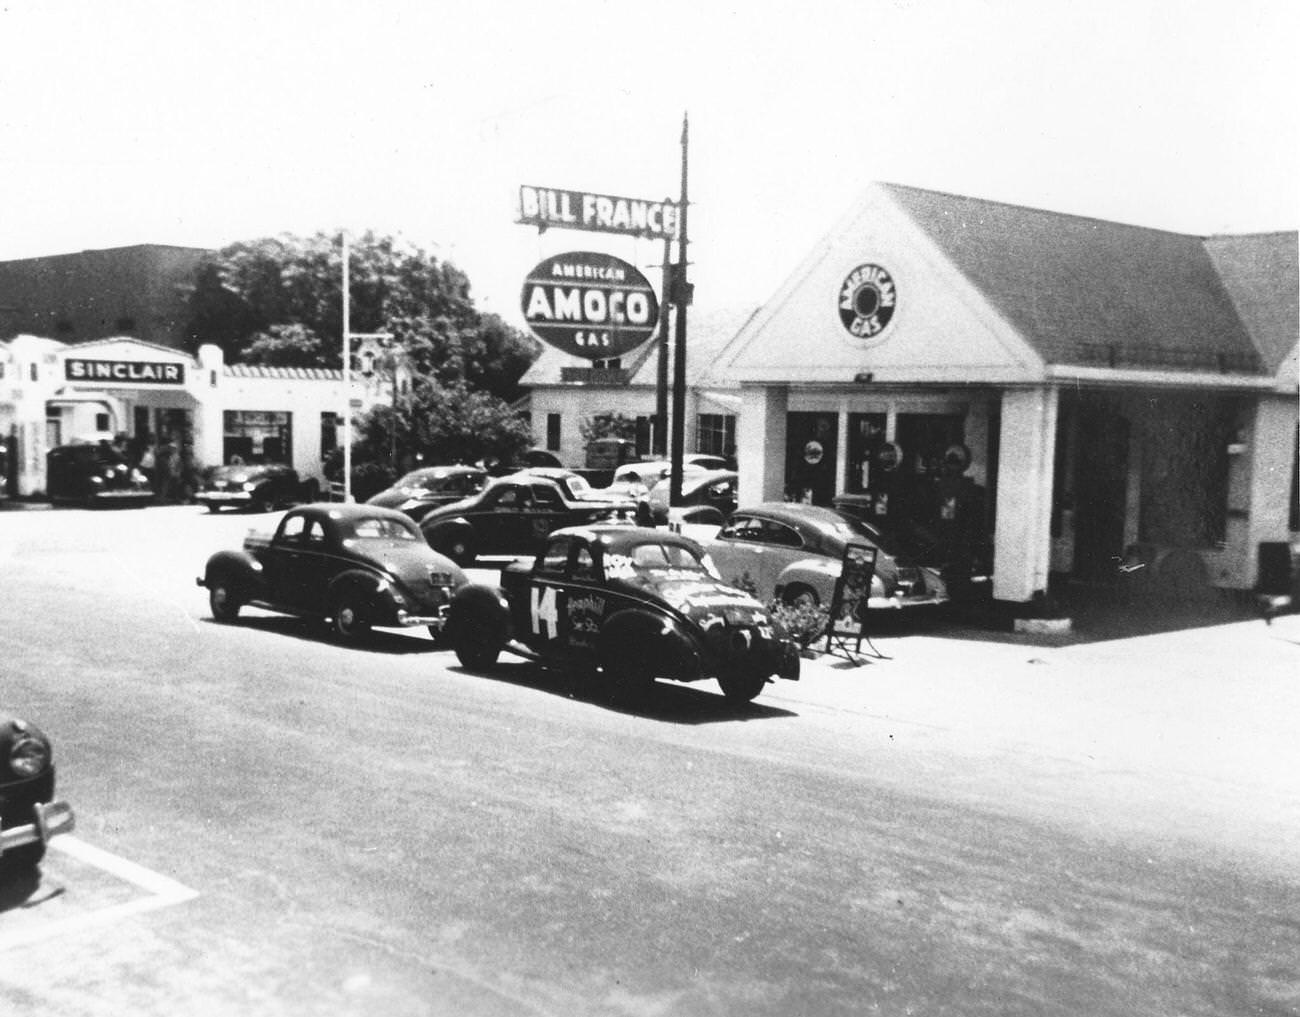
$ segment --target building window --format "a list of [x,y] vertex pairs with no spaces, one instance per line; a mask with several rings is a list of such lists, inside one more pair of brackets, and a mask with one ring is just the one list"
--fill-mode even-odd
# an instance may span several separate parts
[[550,451],[559,451],[561,447],[561,415],[557,413],[549,413],[547,418],[546,449]]
[[292,465],[292,416],[289,412],[271,411],[224,411],[223,462],[230,463],[236,455],[246,463],[262,462]]
[[322,461],[338,448],[338,432],[341,422],[337,414],[330,412],[325,412],[320,414],[320,445]]
[[635,420],[635,449],[638,457],[648,457],[652,450],[654,417],[648,416],[637,416]]
[[95,427],[97,432],[106,432],[110,430],[109,414],[105,412],[95,414]]
[[598,359],[593,361],[591,365],[592,369],[605,369],[614,370],[621,369],[621,358],[610,358],[608,359]]
[[38,371],[38,365],[34,362],[29,365],[29,376],[31,381],[35,382],[39,380]]
[[732,455],[735,450],[735,438],[736,416],[728,414],[700,414],[697,419],[696,452],[725,456]]

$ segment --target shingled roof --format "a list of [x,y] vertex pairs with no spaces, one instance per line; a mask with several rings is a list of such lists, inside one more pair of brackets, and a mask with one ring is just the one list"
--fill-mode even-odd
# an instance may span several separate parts
[[1285,278],[1287,267],[1280,251],[1287,236],[1294,248],[1296,234],[1280,234],[1273,244],[1247,238],[1203,238],[884,183],[883,189],[1048,363],[1085,366],[1146,367],[1261,372],[1277,359],[1279,348],[1295,346],[1295,260],[1292,252],[1288,287],[1291,293],[1290,340],[1287,344],[1286,307],[1277,303],[1278,272]]

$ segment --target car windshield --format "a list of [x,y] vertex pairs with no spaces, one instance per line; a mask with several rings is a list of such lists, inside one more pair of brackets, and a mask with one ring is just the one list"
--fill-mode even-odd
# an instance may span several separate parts
[[368,540],[384,540],[415,541],[423,538],[402,520],[378,517],[362,517],[351,523],[353,539]]
[[684,546],[675,544],[664,544],[655,542],[637,545],[631,549],[630,556],[633,564],[637,569],[646,571],[685,570],[706,573],[707,569],[703,561],[690,549]]

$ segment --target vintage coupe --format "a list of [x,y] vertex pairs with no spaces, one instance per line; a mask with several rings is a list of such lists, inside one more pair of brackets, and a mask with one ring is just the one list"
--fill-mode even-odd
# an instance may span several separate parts
[[946,603],[950,598],[937,569],[919,565],[902,555],[885,536],[865,522],[822,507],[798,503],[774,502],[737,510],[714,538],[702,543],[720,574],[730,582],[753,589],[766,602],[776,597],[788,604],[829,606],[840,571],[846,544],[866,544],[876,549],[875,569],[867,609],[932,607]]
[[367,499],[367,504],[396,509],[403,512],[418,522],[430,511],[443,505],[462,500],[482,491],[488,479],[487,471],[477,466],[449,465],[418,468],[404,475],[391,486]]
[[414,521],[396,510],[357,504],[320,503],[294,508],[284,515],[272,535],[249,533],[241,550],[212,554],[196,583],[208,589],[212,617],[221,622],[233,621],[245,604],[289,614],[329,619],[336,636],[353,641],[375,627],[426,626],[435,637],[441,633],[453,592],[468,581],[461,569],[427,545]]
[[609,523],[560,529],[550,535],[534,561],[512,563],[502,570],[500,587],[472,584],[455,593],[446,634],[462,665],[475,671],[489,668],[505,650],[599,680],[608,694],[628,702],[647,692],[657,677],[687,682],[716,678],[726,698],[746,702],[756,697],[773,676],[796,680],[799,674],[798,647],[775,628],[765,608],[754,597],[719,580],[694,541],[666,530]]
[[[684,467],[680,507],[709,506],[718,510],[724,519],[730,516],[737,506],[738,472],[729,470],[691,470]],[[649,524],[664,525],[669,521],[671,478],[666,476],[654,485],[642,499],[638,511],[639,520]]]
[[477,496],[436,509],[425,516],[420,525],[429,545],[463,566],[470,566],[480,554],[498,555],[534,554],[552,531],[566,526],[592,522],[622,513],[630,517],[635,511],[635,503],[628,499],[598,501],[570,496],[568,488],[555,478],[526,471],[497,479]]
[[257,512],[269,512],[279,507],[290,506],[313,497],[304,498],[303,486],[297,473],[292,467],[282,464],[236,464],[213,467],[206,472],[195,499],[214,513],[225,507],[247,508]]
[[75,503],[89,508],[104,507],[140,507],[150,504],[154,498],[154,492],[143,472],[130,464],[120,452],[107,442],[62,445],[51,449],[47,454],[47,496],[52,503]]
[[53,836],[71,831],[74,826],[74,814],[68,803],[54,799],[55,771],[50,740],[32,724],[7,714],[0,713],[0,872],[36,867],[44,856],[48,840]]

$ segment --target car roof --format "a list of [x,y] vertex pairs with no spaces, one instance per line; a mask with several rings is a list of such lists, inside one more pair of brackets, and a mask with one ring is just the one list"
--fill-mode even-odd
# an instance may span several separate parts
[[300,514],[314,518],[327,518],[348,521],[370,518],[389,518],[411,523],[410,517],[399,511],[363,503],[341,502],[319,502],[296,506],[286,514]]
[[845,519],[839,512],[826,507],[795,502],[765,502],[757,505],[741,506],[732,517],[751,515],[762,516],[793,525],[809,523],[842,525]]
[[596,523],[596,524],[572,526],[556,530],[549,535],[548,540],[563,536],[582,536],[599,543],[616,553],[628,548],[651,542],[655,542],[697,549],[696,542],[680,534],[661,528],[635,526],[624,523]]

